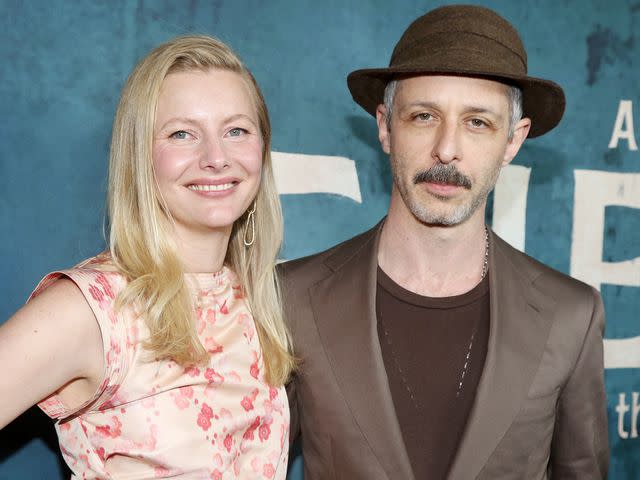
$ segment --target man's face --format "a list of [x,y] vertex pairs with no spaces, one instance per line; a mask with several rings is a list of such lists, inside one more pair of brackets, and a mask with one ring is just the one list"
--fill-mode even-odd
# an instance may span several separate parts
[[483,79],[453,76],[420,76],[398,81],[390,125],[386,123],[384,106],[379,106],[377,114],[380,140],[383,150],[390,155],[394,184],[392,195],[392,207],[407,208],[415,218],[425,224],[446,225],[457,225],[476,215],[484,215],[487,196],[494,187],[501,168],[513,159],[528,132],[530,121],[526,118],[517,123],[513,137],[509,140],[509,103],[506,86],[498,82]]

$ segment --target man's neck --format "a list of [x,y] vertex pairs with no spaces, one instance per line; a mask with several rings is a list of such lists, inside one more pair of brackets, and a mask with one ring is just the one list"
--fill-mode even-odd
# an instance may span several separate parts
[[408,211],[410,218],[391,211],[382,229],[378,252],[378,265],[391,279],[404,288],[420,295],[434,297],[442,297],[460,295],[470,290],[481,281],[484,269],[486,250],[486,235],[483,215],[485,210],[480,208],[473,216],[462,224],[450,227],[424,225],[414,218]]

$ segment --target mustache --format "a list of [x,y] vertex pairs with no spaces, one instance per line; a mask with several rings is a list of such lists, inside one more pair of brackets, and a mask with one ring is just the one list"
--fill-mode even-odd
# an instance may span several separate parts
[[471,189],[472,185],[470,178],[458,171],[453,164],[445,165],[439,163],[428,169],[419,172],[413,177],[414,184],[425,182],[459,186],[463,187],[467,189]]

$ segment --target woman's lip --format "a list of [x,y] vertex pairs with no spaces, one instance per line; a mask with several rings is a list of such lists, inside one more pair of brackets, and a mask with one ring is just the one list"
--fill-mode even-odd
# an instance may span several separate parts
[[186,186],[188,189],[199,193],[222,192],[228,191],[236,186],[238,182],[230,181],[232,182],[218,183],[206,183],[208,184],[198,183],[199,184],[192,183]]
[[239,183],[239,179],[232,177],[224,177],[212,179],[210,178],[196,179],[188,182],[186,185],[188,187],[192,185],[220,185],[230,183]]

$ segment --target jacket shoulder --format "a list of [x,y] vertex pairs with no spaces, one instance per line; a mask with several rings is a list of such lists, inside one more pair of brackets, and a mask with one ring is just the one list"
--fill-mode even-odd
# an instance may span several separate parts
[[310,285],[321,280],[339,268],[343,264],[354,256],[365,246],[375,239],[379,224],[371,229],[356,236],[342,242],[321,252],[304,257],[279,264],[277,269],[284,288],[298,288]]
[[589,297],[593,297],[595,289],[591,286],[581,281],[544,264],[532,257],[516,249],[496,235],[493,236],[496,242],[496,247],[495,251],[497,255],[501,255],[509,261],[515,270],[528,277],[532,284],[542,291],[549,295],[558,299],[565,299],[576,296],[580,298]]

